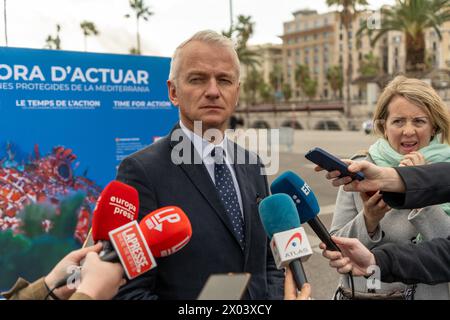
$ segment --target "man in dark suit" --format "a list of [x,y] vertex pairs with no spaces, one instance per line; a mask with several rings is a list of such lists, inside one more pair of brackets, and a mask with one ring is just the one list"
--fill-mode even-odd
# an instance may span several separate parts
[[237,105],[239,93],[239,60],[231,41],[213,31],[201,31],[179,46],[173,56],[169,78],[167,82],[170,100],[180,110],[180,121],[169,135],[123,160],[118,171],[117,179],[138,189],[140,201],[140,218],[159,207],[174,205],[181,207],[189,217],[192,227],[192,238],[184,248],[175,254],[159,259],[157,268],[130,282],[121,289],[117,299],[196,299],[209,276],[216,273],[243,272],[251,273],[251,280],[244,297],[248,299],[275,299],[283,297],[283,273],[276,269],[268,244],[268,240],[258,214],[257,201],[267,196],[269,192],[262,165],[257,157],[228,140],[224,135],[227,124]]

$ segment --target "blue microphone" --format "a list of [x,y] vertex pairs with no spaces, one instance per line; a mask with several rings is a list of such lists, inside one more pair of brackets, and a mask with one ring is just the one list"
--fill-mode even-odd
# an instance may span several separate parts
[[275,194],[267,197],[259,203],[259,214],[265,230],[268,236],[271,240],[270,245],[274,259],[278,269],[289,266],[293,274],[298,289],[300,290],[303,285],[307,280],[302,264],[301,259],[304,261],[313,253],[304,230],[300,225],[300,221],[296,207],[291,198],[285,194]]
[[336,251],[341,251],[332,240],[328,231],[320,220],[318,216],[320,209],[317,199],[308,184],[296,174],[291,171],[286,171],[273,181],[270,188],[272,194],[279,194],[281,193],[289,195],[295,203],[298,214],[302,223],[307,222],[320,239],[320,240],[326,244],[327,250]]

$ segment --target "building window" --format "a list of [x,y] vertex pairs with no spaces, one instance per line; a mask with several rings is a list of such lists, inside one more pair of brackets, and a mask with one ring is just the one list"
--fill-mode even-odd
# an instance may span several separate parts
[[308,40],[308,36],[305,35],[304,37],[304,41],[307,42]]
[[394,52],[394,56],[396,56],[397,58],[398,54],[398,49],[399,48],[395,47]]
[[436,51],[437,49],[437,43],[435,42],[433,42],[433,50]]
[[295,53],[296,51],[296,56],[299,57],[300,55],[300,49],[296,49]]

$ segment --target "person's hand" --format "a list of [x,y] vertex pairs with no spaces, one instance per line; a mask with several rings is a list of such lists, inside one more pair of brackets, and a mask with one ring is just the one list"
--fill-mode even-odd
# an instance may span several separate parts
[[[62,259],[51,271],[44,279],[45,283],[50,290],[53,289],[57,282],[61,279],[65,277],[70,273],[70,269],[80,265],[80,261],[84,259],[89,252],[100,252],[102,248],[102,244],[98,242],[95,246],[88,247],[77,250],[71,252]],[[54,293],[58,298],[63,299],[68,299],[74,292],[76,288],[69,288],[67,285],[62,287],[55,290]]]
[[332,236],[332,239],[340,249],[342,252],[326,250],[326,246],[323,242],[318,246],[323,250],[322,255],[329,260],[330,260],[329,265],[337,270],[340,274],[346,274],[352,270],[353,276],[365,276],[369,275],[367,269],[371,266],[376,264],[375,256],[356,238],[345,238]]
[[300,292],[297,292],[297,289],[296,284],[291,271],[289,268],[286,268],[285,280],[284,287],[284,299],[287,300],[311,300],[311,287],[309,283],[304,283],[302,287]]
[[114,263],[101,261],[97,253],[91,252],[87,254],[86,259],[81,270],[81,283],[77,289],[77,292],[83,293],[95,300],[108,300],[114,297],[117,293],[120,286],[124,285],[126,281],[123,277],[124,272],[120,263]]
[[[343,185],[343,189],[346,191],[363,192],[373,192],[378,190],[396,192],[405,192],[405,187],[403,181],[395,169],[386,167],[380,167],[367,161],[354,161],[346,159],[341,160],[349,165],[348,170],[355,173],[361,171],[365,177],[363,181],[354,180],[350,177],[337,178],[341,175],[338,170],[326,173],[326,178],[332,181],[332,186],[339,186]],[[317,166],[313,169],[316,171],[320,171],[325,170],[318,166]]]
[[414,166],[425,165],[426,163],[426,161],[423,155],[418,151],[413,151],[413,152],[406,154],[400,162],[399,166]]
[[363,202],[364,208],[364,216],[367,230],[369,234],[374,232],[378,225],[381,220],[385,215],[391,208],[383,201],[381,193],[379,191],[371,196],[365,192],[361,192],[360,195]]

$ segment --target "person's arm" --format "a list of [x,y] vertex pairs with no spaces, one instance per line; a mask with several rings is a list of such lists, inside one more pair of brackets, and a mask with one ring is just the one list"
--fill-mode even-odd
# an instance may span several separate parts
[[[343,185],[345,191],[369,192],[379,190],[383,191],[383,200],[390,206],[397,209],[410,209],[448,202],[450,199],[450,163],[440,163],[418,166],[409,166],[392,168],[380,167],[366,161],[361,161],[357,162],[349,160],[342,160],[349,164],[348,171],[353,172],[362,171],[366,178],[361,181],[352,181],[351,177],[338,178],[340,171],[327,172],[326,177],[331,180],[334,186],[339,186]],[[319,171],[324,170],[317,166],[314,170]]]
[[[68,275],[69,268],[73,268],[73,266],[79,266],[82,259],[84,259],[89,252],[99,252],[103,246],[99,243],[94,246],[88,247],[73,251],[64,257],[51,271],[48,275],[39,279],[31,284],[20,277],[10,291],[1,294],[7,299],[12,300],[41,300],[46,298],[50,291],[55,286],[58,281]],[[69,288],[68,286],[64,286],[53,291],[53,294],[47,299],[53,299],[53,297],[60,299],[68,299],[74,292],[76,288]]]
[[382,193],[386,202],[390,202],[393,207],[401,209],[421,207],[448,202],[450,202],[450,163],[437,163],[428,165],[409,167],[400,167],[394,168],[406,186],[406,191],[404,194],[392,193]]
[[23,278],[19,278],[10,290],[1,293],[1,296],[9,300],[42,300],[46,297],[49,292],[49,290],[46,286],[44,281],[44,277],[43,277],[32,283],[30,283]]
[[[382,237],[382,231],[379,225],[373,228],[372,230],[368,230],[363,202],[359,195],[360,194],[347,192],[340,188],[337,195],[336,204],[330,229],[330,234],[336,236],[356,238],[360,239],[366,246],[373,247],[381,241]],[[369,234],[370,231],[374,231],[374,232]]]
[[[133,158],[126,158],[121,163],[119,167],[116,179],[133,187],[138,191],[139,195],[140,208],[139,209],[139,219],[141,219],[147,214],[158,208],[155,193],[146,174],[144,167],[139,161]],[[158,296],[152,292],[155,286],[156,273],[158,269],[156,268],[130,281],[125,285],[121,287],[118,293],[114,299],[125,300],[154,300],[158,299]]]
[[400,281],[407,284],[422,283],[431,284],[431,285],[450,281],[450,237],[446,238],[438,238],[417,244],[387,244],[373,250],[376,262],[381,270],[381,280],[385,282],[391,282]]
[[352,271],[355,276],[368,276],[368,267],[377,265],[380,269],[381,273],[381,281],[386,282],[396,282],[400,281],[407,284],[423,283],[430,284],[435,284],[450,281],[450,238],[438,238],[415,245],[410,243],[406,244],[385,244],[371,251],[370,251],[357,239],[333,237],[333,241],[338,245],[342,252],[328,251],[322,242],[319,247],[323,250],[323,256],[330,260],[330,266],[336,268],[338,272],[344,274]]

